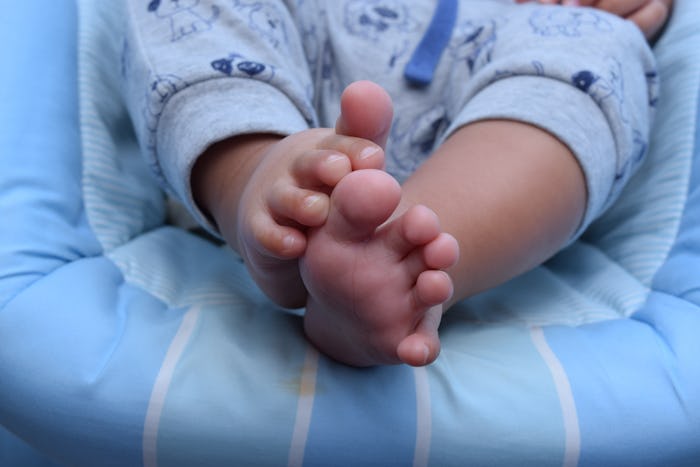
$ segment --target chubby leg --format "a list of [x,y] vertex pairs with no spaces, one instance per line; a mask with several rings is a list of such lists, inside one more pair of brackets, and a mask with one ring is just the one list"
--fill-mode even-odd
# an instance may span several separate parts
[[400,202],[401,188],[391,176],[379,170],[359,170],[346,175],[332,191],[329,217],[324,225],[309,232],[307,251],[300,261],[301,272],[309,294],[305,319],[305,331],[310,340],[325,353],[342,362],[357,366],[406,362],[412,365],[422,365],[432,362],[439,354],[436,313],[441,314],[441,305],[452,296],[452,280],[443,270],[456,262],[458,254],[457,242],[450,235],[443,233],[436,215],[425,206],[414,206],[388,222]]
[[488,120],[470,124],[456,131],[403,185],[402,209],[417,203],[430,207],[438,216],[444,229],[458,240],[460,248],[460,260],[448,270],[455,284],[455,292],[449,304],[496,286],[539,265],[561,249],[579,227],[583,217],[587,198],[585,178],[577,160],[566,145],[544,130],[525,123],[506,120]]

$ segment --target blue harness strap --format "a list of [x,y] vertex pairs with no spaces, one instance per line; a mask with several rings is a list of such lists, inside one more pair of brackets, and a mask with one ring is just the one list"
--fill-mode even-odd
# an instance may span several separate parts
[[421,87],[429,85],[433,78],[435,70],[445,48],[450,40],[455,23],[458,10],[458,0],[438,0],[433,17],[425,33],[404,70],[404,76],[411,84]]

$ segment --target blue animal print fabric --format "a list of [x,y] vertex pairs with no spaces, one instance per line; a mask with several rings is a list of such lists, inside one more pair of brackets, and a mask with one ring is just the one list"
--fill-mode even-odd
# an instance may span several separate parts
[[[188,175],[197,157],[212,143],[239,134],[260,132],[284,135],[317,126],[332,127],[339,113],[339,97],[344,87],[354,80],[369,79],[381,84],[394,99],[395,116],[387,149],[387,171],[403,181],[451,134],[470,122],[494,118],[513,119],[541,127],[569,146],[585,172],[588,188],[588,210],[580,231],[614,201],[646,154],[650,126],[658,96],[658,80],[653,56],[641,33],[630,23],[595,9],[529,4],[517,5],[507,0],[442,1],[422,0],[287,0],[127,0],[121,62],[125,94],[137,134],[155,174],[183,201],[202,224],[214,230],[192,201]],[[405,76],[418,65],[417,56],[431,67],[420,87]],[[440,19],[449,30],[440,30],[440,44],[431,43],[431,20]],[[445,8],[457,9],[456,17],[445,20]]]

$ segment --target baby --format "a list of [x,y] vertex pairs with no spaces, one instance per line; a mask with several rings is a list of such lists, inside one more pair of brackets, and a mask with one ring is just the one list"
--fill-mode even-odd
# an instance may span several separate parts
[[[353,366],[402,363],[426,366],[439,356],[438,327],[443,313],[455,302],[499,284],[542,263],[575,238],[612,203],[645,155],[657,88],[653,56],[638,27],[617,17],[594,9],[493,0],[453,1],[347,0],[343,1],[189,2],[193,18],[216,10],[209,26],[175,38],[167,23],[134,0],[128,2],[129,25],[124,57],[127,96],[135,126],[156,173],[204,225],[221,236],[242,256],[254,280],[271,299],[284,307],[305,307],[304,328],[309,340],[330,357]],[[581,2],[633,18],[648,37],[654,36],[667,18],[670,1]]]

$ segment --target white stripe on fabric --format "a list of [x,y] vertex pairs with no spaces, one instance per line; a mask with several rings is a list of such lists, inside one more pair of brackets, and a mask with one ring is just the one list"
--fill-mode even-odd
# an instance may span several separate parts
[[311,420],[314,402],[319,359],[319,352],[314,348],[309,345],[305,358],[304,365],[302,370],[295,423],[289,452],[288,463],[289,467],[303,466],[305,451]]
[[565,436],[565,446],[563,463],[563,467],[574,467],[578,465],[581,451],[581,437],[577,411],[572,391],[568,377],[562,365],[547,342],[542,328],[538,327],[533,327],[530,331],[532,341],[535,347],[549,369],[553,380],[562,410],[563,421]]
[[429,463],[431,438],[432,434],[432,417],[430,392],[428,372],[426,367],[416,367],[414,371],[416,394],[416,438],[413,467],[426,467]]
[[157,467],[158,463],[157,454],[157,443],[160,421],[166,397],[177,365],[195,328],[201,314],[201,306],[192,308],[185,313],[182,322],[169,347],[153,387],[146,414],[144,428],[142,445],[143,449],[143,467]]

